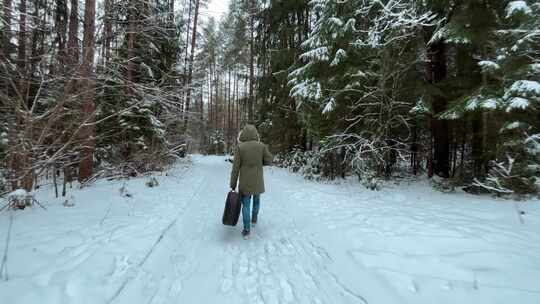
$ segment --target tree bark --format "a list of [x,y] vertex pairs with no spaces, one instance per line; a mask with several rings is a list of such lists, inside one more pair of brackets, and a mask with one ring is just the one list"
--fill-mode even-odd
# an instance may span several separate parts
[[127,83],[128,81],[127,88],[128,94],[131,94],[131,85],[133,81],[134,59],[134,47],[135,25],[135,19],[136,7],[135,0],[130,0],[128,6],[129,4],[128,11],[128,34],[127,32],[128,38],[127,61]]
[[238,76],[235,72],[234,92],[235,90],[234,99],[235,108],[234,127],[234,132],[235,136],[233,139],[236,145],[236,136],[239,132],[239,90],[238,92],[239,82]]
[[[9,62],[11,58],[11,30],[12,8],[12,0],[3,0],[3,16],[2,20],[3,24],[3,32],[2,39],[3,37],[2,46],[2,53],[0,57],[0,62]],[[1,83],[2,88],[7,95],[10,95],[10,91],[11,85],[9,79],[3,79]],[[6,68],[11,65],[6,64],[4,70],[0,71],[7,74],[10,73],[10,69]]]
[[169,25],[173,27],[174,27],[174,17],[175,17],[174,13],[175,5],[174,7],[175,0],[169,0],[169,16],[168,14],[169,20]]
[[20,11],[18,43],[17,68],[19,76],[19,83],[18,88],[19,94],[23,99],[21,102],[27,103],[26,102],[28,98],[27,93],[27,60],[26,47],[27,43],[26,38],[26,27],[27,7],[26,0],[21,0],[20,5]]
[[[433,96],[433,107],[434,115],[431,119],[431,129],[434,142],[433,147],[433,173],[441,177],[448,178],[450,175],[450,162],[449,158],[450,152],[450,127],[447,120],[437,118],[436,116],[447,109],[447,100],[442,96]],[[446,78],[447,71],[446,64],[446,48],[444,42],[438,42],[429,46],[428,50],[428,54],[430,61],[427,68],[427,79],[434,85],[440,82]]]
[[17,88],[19,100],[16,107],[17,123],[19,130],[23,130],[22,137],[20,138],[19,147],[13,154],[12,169],[15,173],[18,181],[20,180],[21,184],[15,183],[16,188],[21,187],[27,191],[31,191],[33,187],[33,173],[31,169],[31,158],[28,144],[31,140],[32,133],[28,118],[29,113],[27,104],[28,98],[27,52],[26,49],[27,42],[26,31],[26,23],[27,9],[26,0],[21,0],[19,7],[20,16],[19,21],[18,47],[17,54],[17,61],[18,83]]
[[66,47],[67,33],[68,15],[67,0],[56,0],[56,19],[55,23],[56,31],[57,39],[56,37],[58,47],[57,60],[59,64],[56,68],[61,75],[65,73],[64,67],[66,63],[66,55],[67,57]]
[[40,11],[42,8],[42,6],[45,1],[39,0],[33,0],[34,11],[31,17],[32,22],[31,27],[33,28],[31,37],[30,50],[30,54],[29,61],[30,67],[28,71],[27,84],[28,107],[31,108],[33,104],[35,99],[32,90],[32,84],[31,80],[37,69],[37,67],[43,56],[44,49],[41,45],[41,41],[44,40],[43,36],[45,35],[44,31],[45,25],[46,27],[45,20],[40,19]]
[[69,68],[74,70],[79,60],[79,47],[77,38],[78,36],[78,27],[79,29],[78,20],[78,0],[71,0],[71,9],[69,22],[68,45],[68,58],[67,63]]
[[472,147],[473,169],[473,176],[479,178],[483,177],[484,173],[483,167],[484,161],[484,129],[483,118],[481,113],[475,113],[472,120]]
[[212,108],[213,102],[213,96],[212,77],[212,71],[210,71],[207,76],[208,78],[208,129],[211,130],[212,130],[213,106]]
[[231,150],[231,134],[232,136],[231,127],[232,126],[231,119],[231,98],[232,94],[231,87],[231,70],[229,67],[228,76],[228,81],[227,96],[228,94],[227,103],[227,142],[228,152],[232,151]]
[[79,165],[79,181],[86,181],[93,175],[93,157],[95,142],[94,114],[95,110],[94,100],[94,81],[92,75],[94,52],[95,13],[95,0],[86,0],[85,5],[83,44],[83,59],[81,67],[81,75],[84,80],[83,91],[82,119],[83,126],[81,130],[81,137],[83,145],[82,150],[82,156]]
[[198,18],[199,12],[200,0],[195,0],[195,10],[194,15],[193,30],[191,44],[191,49],[189,61],[188,79],[187,86],[187,93],[185,105],[184,128],[184,132],[187,132],[187,130],[189,119],[190,101],[192,93],[192,80],[194,59],[196,43],[197,33],[197,28]]
[[418,138],[417,123],[415,122],[412,127],[412,137],[410,149],[411,151],[411,163],[410,163],[413,173],[413,175],[417,175],[418,171],[418,164],[417,160],[418,154]]
[[10,44],[11,34],[12,0],[3,0],[3,27],[4,25],[3,32],[3,43],[2,41],[3,49],[3,57],[4,55],[7,61],[11,52],[11,42]]
[[181,109],[184,116],[188,114],[185,111],[185,97],[187,93],[187,86],[188,80],[187,73],[188,75],[189,55],[189,41],[191,32],[190,29],[191,25],[192,7],[192,0],[186,0],[189,1],[188,12],[187,26],[186,30],[185,45],[184,58],[183,81],[182,104],[182,109]]
[[219,80],[219,75],[217,71],[215,63],[214,64],[214,78],[215,76],[214,82],[215,92],[214,101],[215,105],[214,110],[214,122],[213,124],[215,129],[219,129],[219,85],[220,81]]
[[254,47],[254,43],[255,9],[255,0],[249,0],[249,5],[250,27],[249,31],[250,31],[250,42],[249,48],[250,48],[249,71],[249,80],[250,78],[249,87],[248,114],[248,119],[250,123],[254,123],[254,89],[255,83],[254,68],[255,70],[254,61],[255,53]]
[[103,54],[104,66],[107,66],[109,64],[111,56],[111,51],[110,53],[112,38],[113,38],[112,27],[113,13],[112,9],[114,4],[114,0],[105,0],[104,5],[104,29],[103,50]]
[[20,5],[20,15],[19,26],[18,47],[17,66],[21,75],[25,75],[26,61],[26,21],[27,11],[26,0],[21,0]]

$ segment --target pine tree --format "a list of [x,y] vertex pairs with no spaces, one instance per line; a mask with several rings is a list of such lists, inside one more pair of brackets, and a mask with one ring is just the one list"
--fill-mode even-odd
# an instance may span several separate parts
[[[513,173],[503,173],[515,182],[522,180],[520,192],[532,191],[534,181],[528,178],[532,173],[525,169],[530,165],[524,152],[525,141],[523,129],[517,139],[516,126],[522,126],[533,133],[535,117],[522,124],[522,111],[525,104],[532,104],[535,97],[534,90],[526,91],[532,86],[530,68],[534,64],[537,53],[534,42],[535,13],[536,5],[529,5],[524,1],[491,1],[459,3],[451,5],[433,1],[429,4],[432,9],[444,12],[445,18],[430,38],[428,45],[444,43],[448,53],[455,54],[455,65],[449,65],[451,57],[447,61],[450,70],[446,79],[429,89],[428,94],[442,96],[447,102],[446,106],[435,111],[430,104],[436,121],[446,121],[452,125],[471,125],[470,131],[463,127],[463,140],[466,141],[466,134],[471,134],[470,139],[472,165],[469,170],[465,167],[461,168],[461,174],[467,183],[474,177],[474,185],[494,191],[498,189],[506,193],[512,192],[493,176],[511,168]],[[524,44],[519,53],[519,42]],[[456,161],[457,153],[454,153],[454,165]],[[522,148],[509,148],[516,145]]]
[[261,59],[258,68],[261,72],[257,88],[260,104],[257,108],[257,120],[261,128],[262,135],[271,143],[283,150],[289,150],[299,144],[304,131],[297,110],[298,103],[289,93],[291,86],[288,82],[288,75],[301,53],[300,45],[307,35],[309,12],[308,1],[300,0],[291,1],[273,0],[262,4],[263,10],[259,13],[258,41],[257,50]]
[[499,10],[500,25],[493,31],[494,38],[492,52],[488,53],[478,64],[482,71],[483,77],[483,82],[478,94],[471,96],[466,102],[465,111],[476,110],[480,108],[489,113],[490,117],[497,117],[497,124],[492,124],[498,132],[496,144],[498,148],[490,159],[487,177],[475,179],[475,185],[496,193],[513,193],[522,194],[538,191],[538,180],[540,176],[539,164],[540,160],[540,110],[538,106],[540,101],[540,89],[538,64],[540,35],[538,31],[540,24],[540,5],[536,3],[528,3],[524,1],[509,1],[503,11]]
[[338,2],[332,1],[316,1],[314,8],[315,14],[319,16],[309,37],[302,45],[305,50],[300,56],[302,64],[290,73],[291,95],[299,100],[302,108],[307,108],[307,120],[322,138],[327,137],[327,145],[350,148],[358,170],[365,170],[369,167],[381,174],[390,174],[399,154],[404,148],[405,140],[408,136],[409,119],[408,114],[414,95],[405,93],[414,88],[415,83],[407,82],[405,78],[415,76],[414,64],[416,60],[414,50],[418,43],[414,38],[418,36],[418,28],[429,25],[433,22],[434,16],[430,12],[420,13],[412,2],[402,1],[381,2],[366,3],[359,1]]

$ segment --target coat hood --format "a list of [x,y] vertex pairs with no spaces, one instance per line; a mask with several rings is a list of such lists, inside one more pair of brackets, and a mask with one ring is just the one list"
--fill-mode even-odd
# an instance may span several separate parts
[[240,134],[239,139],[240,142],[257,141],[259,141],[259,135],[257,130],[255,126],[250,124],[247,124],[243,129]]

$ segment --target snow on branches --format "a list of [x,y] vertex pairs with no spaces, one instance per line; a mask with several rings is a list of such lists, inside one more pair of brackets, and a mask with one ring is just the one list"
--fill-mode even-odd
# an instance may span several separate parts
[[385,1],[378,0],[374,1],[361,1],[359,8],[355,11],[356,17],[362,20],[367,20],[368,26],[364,29],[359,30],[362,34],[352,43],[359,47],[381,48],[385,46],[393,43],[397,40],[402,40],[411,38],[422,27],[433,26],[436,22],[436,15],[431,12],[421,12],[415,3],[403,0],[399,1]]

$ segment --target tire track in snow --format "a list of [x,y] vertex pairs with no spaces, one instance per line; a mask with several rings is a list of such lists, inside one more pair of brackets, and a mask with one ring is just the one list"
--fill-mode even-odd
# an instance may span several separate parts
[[14,218],[13,213],[10,213],[10,218],[8,226],[8,230],[7,234],[5,247],[4,251],[0,268],[0,279],[5,280],[3,281],[8,281],[9,279],[7,264],[8,258],[8,252],[11,234]]
[[[125,228],[133,226],[123,224],[119,224],[110,230],[101,232],[90,237],[90,241],[84,238],[76,245],[65,247],[57,253],[64,258],[55,261],[53,268],[48,265],[41,271],[45,272],[42,277],[47,281],[54,277],[59,273],[66,273],[75,269],[79,266],[84,264],[87,260],[91,258],[101,249],[104,244],[111,242],[133,233],[134,232],[124,230]],[[144,226],[143,231],[152,226],[153,222],[151,221]],[[87,228],[84,230],[92,231],[95,227]],[[50,272],[47,272],[47,269],[54,269]]]

